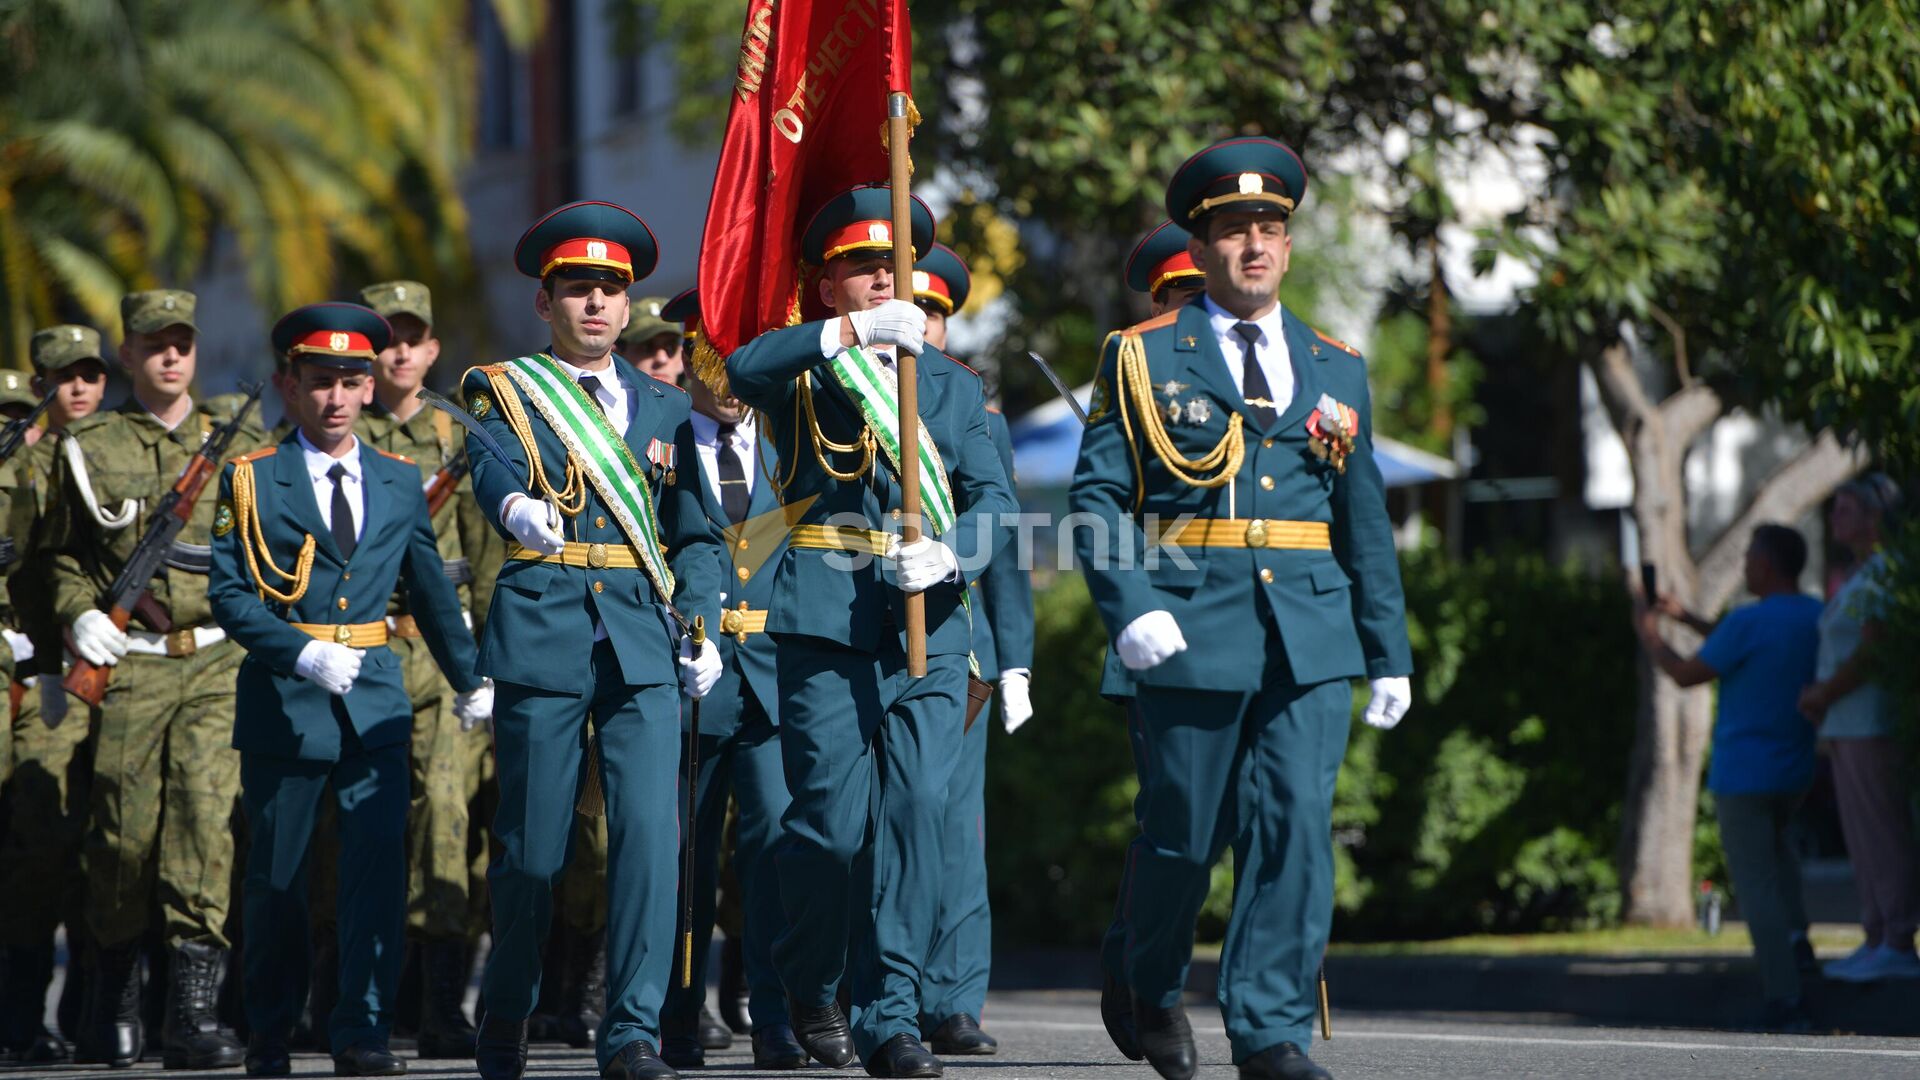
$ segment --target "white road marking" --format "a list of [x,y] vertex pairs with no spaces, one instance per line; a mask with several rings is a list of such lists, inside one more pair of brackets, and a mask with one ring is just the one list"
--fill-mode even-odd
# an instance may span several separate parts
[[[1783,1045],[1773,1042],[1745,1044],[1527,1036],[1511,1036],[1484,1034],[1363,1031],[1340,1033],[1336,1038],[1356,1041],[1369,1040],[1426,1041],[1430,1042],[1609,1048],[1631,1048],[1695,1052],[1708,1051],[1784,1052],[1810,1054],[1837,1054],[1904,1059],[1920,1057],[1920,1050],[1826,1046]],[[995,1015],[991,1027],[1080,1032],[1105,1032],[1102,1024],[1012,1019]],[[1224,1035],[1224,1027],[1194,1024],[1195,1033]]]

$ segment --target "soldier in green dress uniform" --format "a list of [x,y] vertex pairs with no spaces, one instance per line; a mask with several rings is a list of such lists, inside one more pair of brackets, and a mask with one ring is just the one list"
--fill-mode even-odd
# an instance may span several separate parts
[[[776,859],[789,926],[773,947],[797,1036],[813,1057],[836,1068],[860,1059],[875,1076],[935,1076],[943,1066],[920,1042],[920,986],[941,900],[941,840],[948,784],[961,754],[972,640],[964,582],[987,563],[999,538],[997,516],[1016,509],[1004,468],[994,451],[979,376],[924,342],[925,314],[894,290],[890,192],[878,185],[852,189],[826,202],[804,230],[802,254],[819,272],[818,297],[835,317],[764,334],[726,358],[730,386],[740,399],[760,411],[781,461],[780,485],[795,518],[776,579],[766,627],[776,646],[782,754],[791,798]],[[916,353],[921,437],[914,451],[923,463],[923,536],[909,545],[887,530],[901,518],[896,349]],[[904,604],[910,593],[924,594],[927,665],[924,678],[907,673]],[[914,199],[911,224],[917,253],[931,249],[933,216]],[[849,1024],[834,997],[844,977],[854,1013]]]
[[1316,973],[1327,941],[1332,905],[1331,799],[1349,728],[1353,677],[1371,679],[1370,722],[1389,727],[1405,714],[1411,665],[1397,561],[1374,451],[1365,364],[1357,352],[1311,329],[1277,302],[1290,251],[1287,223],[1307,188],[1305,171],[1294,152],[1270,138],[1237,138],[1210,146],[1185,163],[1168,185],[1168,214],[1194,233],[1188,250],[1207,281],[1202,298],[1108,338],[1071,494],[1071,509],[1110,524],[1105,544],[1079,529],[1076,544],[1095,604],[1114,639],[1102,689],[1130,700],[1142,784],[1120,913],[1122,970],[1111,974],[1102,1009],[1123,1050],[1144,1055],[1167,1080],[1188,1080],[1196,1066],[1192,1034],[1181,1004],[1197,914],[1215,861],[1233,844],[1237,887],[1221,964],[1219,996],[1234,1060],[1243,1077],[1325,1077],[1305,1053],[1316,1008]]
[[336,1076],[399,1075],[407,1069],[387,1048],[404,951],[406,900],[406,825],[413,710],[385,615],[397,583],[403,581],[425,645],[457,694],[451,711],[470,726],[490,715],[492,691],[473,671],[475,651],[454,586],[447,580],[414,461],[367,445],[353,430],[373,388],[368,363],[388,344],[388,323],[360,304],[323,303],[291,311],[273,329],[274,350],[286,358],[296,432],[279,444],[236,457],[225,466],[213,522],[214,546],[210,603],[220,624],[247,653],[236,674],[237,720],[230,739],[239,755],[250,845],[244,881],[246,1009],[250,1031],[245,1061],[250,1076],[286,1076],[291,1069],[289,1040],[309,986],[308,872],[313,859],[311,841],[322,800],[335,803],[338,838],[338,993],[326,1026]]

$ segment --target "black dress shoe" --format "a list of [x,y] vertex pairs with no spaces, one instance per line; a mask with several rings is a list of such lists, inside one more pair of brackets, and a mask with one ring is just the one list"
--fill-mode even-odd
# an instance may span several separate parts
[[754,1067],[759,1070],[778,1071],[805,1069],[808,1061],[808,1053],[795,1036],[793,1029],[785,1024],[774,1024],[751,1033]]
[[798,1041],[813,1059],[831,1068],[842,1068],[855,1063],[857,1055],[846,1016],[837,1002],[813,1008],[802,1008],[790,999],[789,1008],[792,1029]]
[[483,1080],[520,1080],[526,1068],[528,1057],[528,1025],[526,1021],[513,1021],[483,1016],[477,1032],[475,1058],[478,1073]]
[[1252,1056],[1238,1066],[1239,1076],[1248,1080],[1332,1080],[1332,1075],[1325,1069],[1313,1062],[1296,1043],[1284,1042]]
[[1130,988],[1116,976],[1107,973],[1104,980],[1100,1003],[1101,1017],[1112,1042],[1123,1056],[1132,1061],[1143,1061],[1133,1014],[1133,1000]]
[[698,1038],[691,1035],[663,1035],[659,1057],[675,1070],[705,1068],[705,1050]]
[[334,1075],[354,1077],[363,1076],[402,1076],[408,1071],[405,1062],[390,1051],[385,1045],[365,1043],[353,1046],[333,1055]]
[[972,1016],[962,1013],[951,1017],[928,1036],[927,1041],[932,1051],[938,1055],[957,1056],[992,1055],[997,1051],[997,1040],[983,1031]]
[[729,935],[724,941],[721,952],[719,983],[720,1018],[735,1035],[749,1035],[752,1029],[748,1006],[749,994],[744,971],[743,945],[739,935]]
[[251,1077],[285,1077],[291,1074],[290,1047],[285,1039],[274,1040],[256,1036],[248,1041],[244,1063],[246,1074]]
[[699,1043],[704,1050],[724,1050],[730,1048],[733,1042],[733,1034],[729,1027],[723,1023],[703,1004],[700,1010],[697,1022]]
[[912,1034],[902,1033],[891,1038],[881,1045],[865,1063],[867,1074],[877,1078],[930,1078],[942,1076],[944,1071],[941,1061],[931,1053]]
[[603,1080],[676,1080],[677,1073],[657,1056],[651,1044],[643,1040],[636,1040],[622,1046],[601,1073]]
[[1182,1005],[1178,1004],[1170,1008],[1150,1006],[1136,998],[1134,1005],[1134,1016],[1139,1046],[1146,1059],[1165,1080],[1191,1080],[1196,1070],[1197,1057],[1191,1029]]

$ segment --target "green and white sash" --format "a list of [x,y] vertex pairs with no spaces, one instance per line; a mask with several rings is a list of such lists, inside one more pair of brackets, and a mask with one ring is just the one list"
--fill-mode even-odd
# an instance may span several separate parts
[[[839,383],[857,405],[896,478],[900,475],[899,407],[896,372],[861,348],[849,348],[827,363]],[[935,444],[924,424],[918,427],[918,447],[922,484],[922,513],[928,523],[930,535],[943,535],[951,528],[957,516],[950,481]]]
[[643,567],[663,599],[671,600],[675,582],[661,547],[658,519],[646,471],[637,461],[622,435],[614,431],[604,412],[551,356],[536,354],[509,361],[505,366],[508,374],[539,412],[583,470],[633,546],[641,553]]

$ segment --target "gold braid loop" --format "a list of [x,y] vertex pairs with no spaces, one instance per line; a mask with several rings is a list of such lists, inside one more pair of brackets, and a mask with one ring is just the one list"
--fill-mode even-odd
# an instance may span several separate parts
[[[258,594],[262,598],[291,606],[299,601],[308,589],[316,544],[315,539],[310,533],[305,537],[298,554],[294,571],[290,573],[281,569],[273,558],[263,530],[258,510],[253,465],[250,460],[240,459],[234,462],[232,493],[235,514],[241,530],[241,547]],[[262,562],[272,575],[282,581],[292,583],[286,592],[268,584],[261,572]]]
[[[804,417],[811,439],[814,456],[826,474],[836,480],[844,482],[858,482],[872,470],[877,442],[871,430],[863,424],[858,441],[846,444],[836,443],[827,437],[819,424],[814,406],[810,374],[803,374],[797,382],[797,408]],[[859,465],[851,472],[838,471],[828,460],[827,453],[860,453],[862,457]]]
[[567,517],[575,517],[584,510],[588,501],[588,488],[583,471],[570,453],[566,456],[564,489],[556,492],[548,480],[533,429],[520,403],[518,391],[504,370],[487,372],[495,400],[507,422],[521,442],[528,459],[528,478],[526,484],[530,492],[551,502]]
[[[1243,417],[1237,410],[1231,414],[1225,435],[1206,455],[1191,460],[1180,455],[1168,433],[1156,400],[1144,347],[1138,334],[1122,334],[1118,354],[1115,397],[1131,451],[1134,446],[1134,411],[1140,414],[1139,423],[1148,445],[1170,474],[1191,486],[1208,489],[1224,486],[1237,476],[1244,458]],[[1137,478],[1135,504],[1137,511],[1144,501],[1145,479],[1137,451],[1133,451]]]

